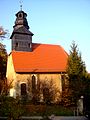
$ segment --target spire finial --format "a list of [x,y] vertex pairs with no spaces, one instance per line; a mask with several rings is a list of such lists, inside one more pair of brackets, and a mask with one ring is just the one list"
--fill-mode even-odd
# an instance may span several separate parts
[[19,0],[20,5],[20,9],[22,12],[22,5],[23,1],[21,0]]

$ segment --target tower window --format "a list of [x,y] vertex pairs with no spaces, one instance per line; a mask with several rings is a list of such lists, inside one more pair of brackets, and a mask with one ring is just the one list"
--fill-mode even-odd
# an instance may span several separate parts
[[32,47],[30,43],[28,43],[28,47],[31,48]]
[[22,16],[21,12],[19,15],[20,19]]
[[17,41],[16,43],[16,47],[20,46],[19,45]]

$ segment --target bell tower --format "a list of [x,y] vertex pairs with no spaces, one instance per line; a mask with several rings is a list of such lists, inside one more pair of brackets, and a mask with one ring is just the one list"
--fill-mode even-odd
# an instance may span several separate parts
[[12,50],[19,51],[24,51],[31,52],[32,50],[32,37],[34,34],[30,31],[29,30],[28,22],[27,21],[27,17],[26,19],[27,15],[24,11],[20,10],[16,15],[15,25],[13,27],[13,31],[11,36],[10,39],[12,39]]

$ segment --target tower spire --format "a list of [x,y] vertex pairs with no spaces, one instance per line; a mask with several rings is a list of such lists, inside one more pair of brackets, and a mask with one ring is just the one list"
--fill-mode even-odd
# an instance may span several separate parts
[[[12,39],[12,50],[20,51],[24,51],[31,52],[32,50],[32,39],[33,33],[30,31],[29,30],[28,22],[26,16],[27,18],[27,14],[22,10],[22,2],[21,4],[20,2],[21,9],[17,14],[16,12],[16,16],[15,25],[13,27],[14,29],[10,38]],[[19,1],[21,2],[21,0]]]
[[20,9],[22,12],[22,5],[23,1],[21,0],[19,1],[20,5]]

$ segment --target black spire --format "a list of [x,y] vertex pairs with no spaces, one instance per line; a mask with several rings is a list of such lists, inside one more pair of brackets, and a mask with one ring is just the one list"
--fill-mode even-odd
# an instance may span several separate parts
[[23,26],[27,29],[29,29],[28,23],[26,18],[27,16],[27,14],[23,11],[22,10],[20,11],[16,14],[16,19],[14,27],[16,29]]
[[19,2],[20,4],[20,8],[22,12],[22,5],[23,1],[21,0]]
[[28,25],[27,18],[26,20],[27,15],[23,10],[22,12],[22,8],[17,14],[16,12],[16,18],[15,25],[13,27],[14,29],[10,38],[12,39],[12,50],[19,51],[25,51],[29,52],[32,51],[32,39],[33,33],[29,31],[29,26]]

